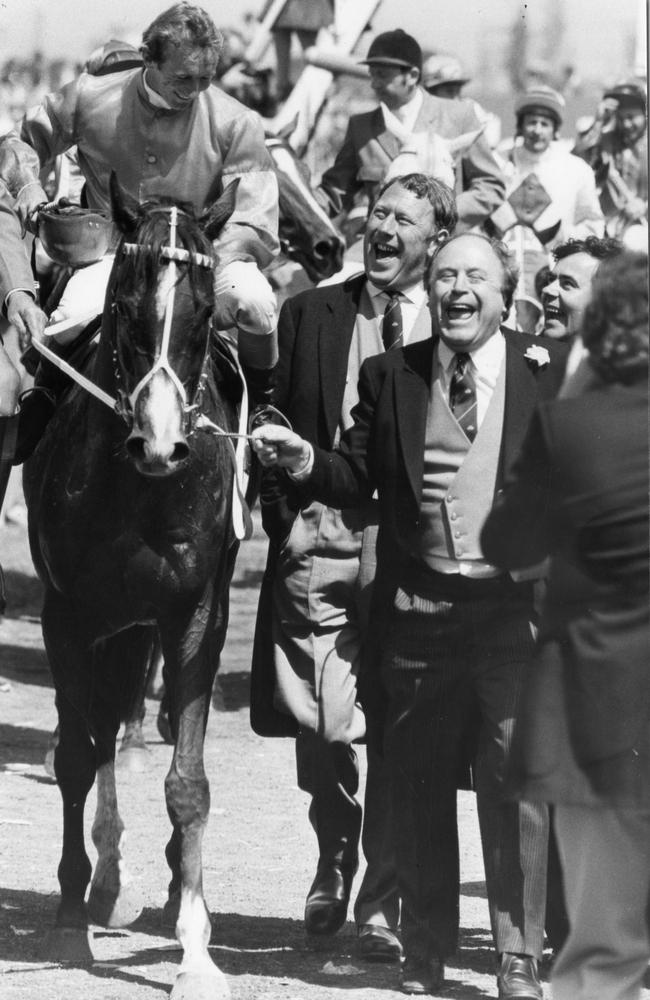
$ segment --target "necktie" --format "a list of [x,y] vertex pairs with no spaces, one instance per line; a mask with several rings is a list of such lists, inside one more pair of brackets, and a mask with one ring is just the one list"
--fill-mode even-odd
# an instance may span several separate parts
[[385,349],[388,350],[402,338],[403,330],[403,323],[399,292],[389,293],[390,297],[385,309],[384,314],[382,328],[382,338]]
[[456,364],[452,375],[450,387],[450,407],[461,428],[469,440],[473,441],[477,432],[477,403],[475,383],[469,369],[470,355],[466,353],[457,353],[456,358]]

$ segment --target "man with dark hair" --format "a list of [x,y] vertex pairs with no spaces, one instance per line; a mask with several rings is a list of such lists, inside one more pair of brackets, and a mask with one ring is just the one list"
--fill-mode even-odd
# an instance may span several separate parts
[[377,663],[389,697],[385,750],[390,774],[398,886],[402,900],[402,939],[405,955],[401,987],[408,994],[437,993],[444,979],[444,961],[458,947],[459,877],[456,784],[469,733],[477,737],[476,785],[492,930],[498,957],[498,984],[500,1000],[542,1000],[536,964],[542,955],[547,841],[546,808],[510,802],[503,793],[522,681],[532,651],[533,583],[501,572],[484,558],[479,542],[480,529],[518,452],[536,400],[554,395],[563,375],[566,348],[549,340],[502,329],[518,277],[505,246],[476,234],[452,237],[434,252],[428,289],[434,337],[369,359],[362,365],[353,425],[344,433],[338,452],[325,452],[284,428],[270,427],[254,433],[254,447],[264,465],[286,467],[308,496],[347,508],[379,493],[377,572],[369,629],[381,654]]
[[[380,103],[373,111],[352,116],[341,148],[332,167],[325,171],[321,180],[321,189],[326,197],[331,215],[350,210],[357,196],[363,193],[371,204],[392,162],[399,154],[404,134],[431,133],[449,140],[482,130],[470,102],[464,100],[450,101],[428,94],[421,88],[422,54],[418,42],[401,28],[376,35],[363,62],[369,66],[371,85]],[[503,200],[504,187],[500,169],[483,135],[479,134],[462,156],[456,172],[456,193],[460,231],[481,225]]]
[[[391,841],[387,775],[378,750],[380,699],[374,670],[363,692],[360,662],[374,668],[378,653],[366,624],[374,569],[376,529],[375,502],[368,501],[338,509],[318,503],[303,504],[296,487],[269,470],[262,489],[262,518],[270,539],[269,557],[260,597],[252,667],[251,719],[254,730],[264,736],[296,736],[298,785],[311,795],[310,816],[319,844],[318,868],[305,905],[305,923],[308,934],[334,934],[344,923],[357,863],[362,810],[357,800],[358,766],[352,742],[367,735],[368,759],[363,845],[368,867],[354,907],[361,955],[372,960],[398,960],[399,899]],[[364,240],[364,273],[345,282],[305,292],[284,303],[279,319],[279,358],[275,401],[299,433],[324,448],[332,448],[351,421],[350,413],[357,401],[358,371],[365,358],[431,337],[431,327],[423,281],[426,265],[437,241],[452,232],[458,219],[453,194],[439,181],[414,173],[389,182],[381,190],[371,212]]]
[[[3,162],[12,166],[10,186],[21,221],[28,224],[47,197],[39,182],[40,169],[76,143],[88,207],[110,214],[109,180],[113,171],[122,189],[138,201],[165,196],[190,206],[198,217],[232,181],[238,182],[234,210],[215,245],[218,288],[215,324],[219,330],[237,330],[237,345],[252,388],[262,395],[277,357],[275,297],[260,269],[270,262],[277,250],[278,190],[259,117],[212,85],[220,53],[221,37],[208,15],[200,7],[180,2],[158,16],[145,31],[141,49],[144,65],[100,76],[84,73],[27,113],[18,130],[2,140]],[[66,323],[63,343],[70,344],[92,316],[101,313],[116,242],[100,260],[74,273],[50,322]],[[48,388],[45,366],[41,364],[40,397],[53,405],[60,380],[52,379]]]
[[558,340],[573,341],[581,326],[585,309],[591,297],[591,282],[599,263],[619,253],[623,247],[620,241],[607,237],[588,237],[581,240],[575,239],[559,245],[553,251],[554,264],[550,277],[541,290],[541,297],[544,310],[544,334]]

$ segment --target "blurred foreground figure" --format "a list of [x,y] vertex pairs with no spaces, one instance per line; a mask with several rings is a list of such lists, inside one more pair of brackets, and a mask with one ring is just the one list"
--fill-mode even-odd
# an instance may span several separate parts
[[583,394],[540,404],[503,497],[489,517],[481,538],[486,558],[505,568],[523,567],[551,555],[551,569],[535,665],[529,673],[518,736],[521,753],[518,792],[529,801],[553,803],[571,930],[553,970],[553,1000],[637,1000],[650,956],[648,920],[650,889],[650,639],[648,607],[648,284],[647,255],[626,252],[600,264],[582,332],[596,378]]

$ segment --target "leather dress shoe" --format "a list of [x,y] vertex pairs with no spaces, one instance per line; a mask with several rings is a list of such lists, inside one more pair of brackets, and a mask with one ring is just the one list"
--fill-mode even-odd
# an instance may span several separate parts
[[356,871],[356,865],[352,867],[331,863],[327,864],[321,863],[318,868],[316,876],[307,896],[304,916],[306,932],[315,935],[333,935],[345,924],[353,879]]
[[400,988],[403,993],[411,995],[423,995],[439,993],[444,987],[444,961],[438,957],[424,960],[406,957],[402,966],[400,981]]
[[543,992],[538,975],[536,959],[531,956],[508,953],[504,953],[501,957],[500,967],[497,975],[498,993],[499,1000],[542,1000]]
[[402,952],[401,944],[395,931],[385,926],[373,924],[361,924],[358,929],[357,952],[359,956],[369,961],[384,962],[396,962],[400,960]]

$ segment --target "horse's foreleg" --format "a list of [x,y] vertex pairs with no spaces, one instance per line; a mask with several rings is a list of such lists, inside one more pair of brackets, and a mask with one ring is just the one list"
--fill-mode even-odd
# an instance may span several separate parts
[[[211,960],[208,951],[211,929],[210,918],[203,894],[202,877],[202,840],[210,805],[209,785],[205,773],[203,759],[204,742],[213,678],[220,648],[218,641],[222,637],[211,621],[212,615],[199,611],[174,650],[163,634],[163,649],[167,666],[174,664],[171,698],[176,734],[176,743],[171,767],[165,782],[167,808],[174,829],[166,853],[172,872],[168,910],[179,900],[176,935],[183,948],[183,959],[171,996],[173,1000],[227,1000],[230,994],[225,977]],[[202,608],[211,607],[207,599]]]
[[84,836],[84,806],[95,776],[95,752],[84,720],[63,694],[57,693],[60,732],[54,758],[54,768],[63,803],[63,842],[58,874],[61,892],[61,898],[57,913],[55,926],[48,936],[45,947],[47,956],[57,961],[68,961],[80,964],[92,961],[88,932],[88,918],[84,899],[91,872],[91,864],[85,849]]
[[135,897],[131,879],[124,860],[123,851],[126,839],[125,828],[118,810],[116,790],[114,760],[110,758],[100,765],[97,772],[97,807],[91,835],[98,854],[88,901],[88,911],[93,922],[109,928],[125,927],[134,922],[141,913],[142,906]]

